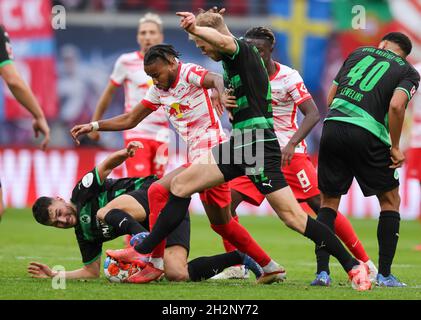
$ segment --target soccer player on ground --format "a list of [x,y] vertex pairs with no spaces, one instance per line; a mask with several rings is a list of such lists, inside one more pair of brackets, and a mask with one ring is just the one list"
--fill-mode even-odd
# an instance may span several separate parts
[[[155,85],[150,88],[146,96],[139,105],[130,112],[114,118],[88,124],[75,126],[71,131],[72,135],[76,141],[79,135],[88,133],[94,130],[122,130],[131,128],[139,123],[146,116],[160,107],[164,108],[172,124],[187,145],[188,163],[208,155],[209,149],[226,140],[219,120],[210,100],[208,89],[212,88],[216,90],[221,97],[224,93],[224,86],[222,77],[210,72],[197,65],[178,62],[178,54],[171,45],[156,45],[148,50],[145,56],[145,70],[152,78]],[[201,199],[214,230],[219,233],[227,233],[229,238],[236,243],[242,241],[239,247],[262,266],[267,274],[259,278],[259,282],[265,282],[281,281],[285,276],[285,270],[269,257],[242,226],[235,222],[227,225],[231,219],[230,208],[231,199],[229,185],[222,181],[209,189],[205,188],[201,189]],[[129,282],[149,282],[159,278],[163,271],[163,257],[165,245],[164,236],[153,248],[151,263],[139,274],[135,274],[128,279]],[[170,188],[157,183],[152,186],[149,192],[149,201],[151,205],[150,226],[155,230],[155,223],[160,212],[167,202]],[[109,254],[116,259],[130,262],[139,253],[131,247],[126,250],[120,250]],[[181,221],[178,215],[169,215],[170,227],[176,227]],[[164,217],[164,226],[160,227],[161,232],[166,233],[168,229]],[[191,198],[187,200],[187,208]]]
[[377,195],[381,209],[377,231],[379,254],[377,283],[381,286],[398,287],[406,286],[391,274],[391,267],[397,246],[399,234],[400,214],[399,178],[397,168],[401,167],[405,159],[403,154],[399,148],[399,144],[406,106],[418,88],[420,77],[418,73],[405,59],[411,52],[412,44],[407,36],[397,31],[384,36],[378,47],[360,47],[349,55],[334,80],[328,95],[328,104],[330,108],[325,120],[320,145],[318,168],[318,179],[322,202],[317,219],[323,222],[333,230],[339,204],[342,195],[347,193],[355,176],[365,196]]
[[[421,188],[421,140],[421,92],[417,91],[412,100],[412,112],[411,116],[412,120],[411,136],[410,141],[410,148],[408,151],[408,158],[407,173],[409,178],[415,179],[419,181]],[[414,66],[420,75],[421,73],[421,62]],[[416,250],[421,251],[421,243],[415,247]]]
[[[248,174],[260,192],[264,194],[278,215],[289,227],[310,238],[319,246],[328,248],[329,252],[337,258],[351,279],[353,287],[359,290],[369,290],[371,286],[366,265],[355,260],[345,249],[329,228],[313,219],[306,214],[295,199],[280,170],[281,162],[281,151],[274,132],[270,97],[271,89],[267,73],[257,49],[241,39],[236,39],[229,31],[220,14],[211,12],[201,13],[197,18],[190,12],[180,12],[176,14],[181,16],[181,27],[190,33],[197,46],[207,55],[215,61],[223,61],[225,73],[235,93],[238,107],[234,109],[233,122],[234,133],[229,142],[218,145],[207,155],[199,159],[188,168],[172,179],[169,200],[161,212],[156,224],[150,235],[134,249],[141,253],[150,253],[182,220],[180,213],[188,207],[191,194]],[[250,240],[245,237],[237,222],[229,216],[223,224],[212,226],[221,236],[237,247],[245,250],[250,247]],[[278,277],[279,268],[272,261],[263,267],[265,273],[261,278],[268,282]],[[79,134],[91,131],[93,125],[72,128],[72,134],[76,139]],[[255,259],[261,266],[262,263]],[[251,156],[255,157],[252,161]]]
[[[303,80],[297,71],[277,62],[272,59],[272,53],[275,43],[275,36],[270,29],[263,27],[256,27],[248,30],[245,35],[245,40],[258,49],[267,69],[272,90],[272,103],[274,123],[274,128],[282,153],[282,171],[288,184],[299,202],[306,202],[316,214],[320,211],[320,192],[317,185],[317,173],[307,154],[307,147],[304,139],[319,120],[319,113],[314,101],[305,86]],[[335,222],[335,232],[357,259],[368,264],[370,271],[370,279],[374,282],[378,272],[374,264],[369,258],[351,225],[347,218],[339,213]],[[231,209],[234,219],[238,219],[235,210],[243,200],[258,207],[265,198],[246,175],[235,179],[230,182],[232,201]],[[312,285],[328,286],[331,281],[328,268],[325,272],[330,257],[323,252],[317,251],[317,276]],[[212,279],[242,278],[245,268],[241,266],[232,266]],[[304,115],[302,125],[297,128],[297,107]],[[224,239],[224,246],[227,252],[236,249]]]
[[[30,88],[26,84],[13,63],[13,55],[9,37],[4,27],[0,24],[0,75],[6,83],[10,91],[20,104],[31,113],[34,119],[33,122],[33,129],[36,137],[38,137],[39,133],[43,134],[44,138],[41,143],[41,149],[45,151],[50,139],[50,130],[42,110]],[[4,211],[2,196],[2,188],[0,182],[0,221]]]
[[[107,178],[113,169],[134,155],[141,144],[137,142],[130,142],[126,148],[112,154],[80,180],[72,191],[72,196],[69,203],[58,197],[40,197],[35,203],[32,208],[35,219],[40,223],[45,225],[63,229],[74,228],[83,261],[85,267],[79,269],[65,272],[65,277],[69,279],[88,278],[97,278],[100,274],[102,244],[119,236],[129,234],[138,234],[149,230],[148,219],[149,213],[148,190],[153,183],[158,180],[156,176],[150,176],[143,178],[134,178],[112,179]],[[246,255],[240,252],[198,258],[187,263],[190,244],[190,217],[186,210],[182,223],[169,235],[165,252],[165,277],[171,281],[199,281],[213,276],[216,271],[237,263],[246,263],[258,276],[262,273],[256,263]],[[48,278],[57,275],[47,265],[37,262],[31,262],[28,267],[28,272],[38,278]],[[171,173],[161,183],[170,183]],[[134,261],[141,266],[145,266],[141,259]]]
[[[125,100],[124,112],[128,112],[133,108],[144,98],[149,88],[153,83],[151,78],[144,72],[144,55],[149,48],[163,42],[163,38],[162,21],[158,15],[148,13],[140,19],[138,28],[137,41],[140,47],[139,51],[124,54],[119,57],[115,64],[113,72],[110,77],[110,81],[103,93],[98,103],[92,119],[93,122],[101,119],[108,108],[117,89],[124,84]],[[124,144],[126,145],[131,141],[139,141],[143,144],[144,148],[143,152],[136,157],[128,159],[126,163],[128,177],[143,177],[151,175],[156,175],[160,178],[164,174],[168,158],[169,124],[163,109],[159,109],[137,126],[124,132]],[[97,141],[99,137],[99,132],[93,132],[88,135]]]

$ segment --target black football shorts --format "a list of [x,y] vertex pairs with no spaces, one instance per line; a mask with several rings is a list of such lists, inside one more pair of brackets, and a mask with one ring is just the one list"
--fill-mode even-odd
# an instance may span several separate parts
[[364,195],[367,196],[377,195],[394,189],[399,186],[399,179],[398,172],[394,169],[388,168],[392,163],[390,156],[390,148],[382,142],[369,131],[356,125],[338,121],[329,120],[324,123],[320,144],[318,164],[318,182],[319,188],[324,194],[335,196],[343,195],[347,193],[355,177]]

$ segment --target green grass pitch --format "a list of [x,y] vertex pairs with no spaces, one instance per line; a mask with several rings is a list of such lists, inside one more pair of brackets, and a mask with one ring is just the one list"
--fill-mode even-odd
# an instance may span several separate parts
[[[259,300],[264,299],[279,300],[314,299],[333,300],[370,299],[377,300],[386,299],[421,300],[421,253],[413,250],[414,246],[421,241],[421,225],[416,221],[402,221],[398,248],[394,262],[393,273],[408,284],[408,288],[375,288],[368,292],[357,292],[351,289],[345,273],[335,259],[331,257],[332,288],[315,288],[308,285],[314,279],[315,265],[314,248],[311,241],[285,227],[277,217],[240,217],[241,222],[269,254],[287,269],[287,282],[264,286],[255,284],[253,275],[250,280],[207,281],[198,283],[172,283],[165,281],[144,285],[120,284],[111,284],[102,276],[98,279],[86,281],[78,280],[67,280],[65,290],[53,290],[51,279],[33,279],[25,272],[29,261],[39,261],[51,266],[62,265],[68,270],[80,268],[81,260],[73,230],[60,230],[39,225],[34,221],[29,210],[18,210],[8,209],[0,224],[0,299],[12,300],[17,299],[117,299],[194,300],[222,299],[231,300],[254,299]],[[221,253],[223,249],[221,241],[211,229],[205,216],[192,215],[192,233],[190,258]],[[377,262],[376,220],[353,220],[352,222],[369,255]],[[104,249],[122,247],[122,238],[105,244]]]

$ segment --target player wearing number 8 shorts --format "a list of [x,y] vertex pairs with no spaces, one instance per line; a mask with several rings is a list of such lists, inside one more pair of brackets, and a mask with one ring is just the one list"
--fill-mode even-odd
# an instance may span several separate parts
[[[272,90],[272,103],[275,132],[282,150],[282,171],[288,184],[299,202],[306,202],[314,212],[318,212],[320,208],[320,192],[318,187],[316,170],[307,153],[307,147],[304,139],[319,120],[320,116],[317,108],[301,77],[297,71],[272,60],[271,55],[275,41],[273,33],[269,28],[257,27],[247,31],[245,39],[256,47],[260,53],[267,69]],[[349,221],[339,213],[335,227],[339,238],[345,243],[356,258],[370,264],[370,277],[374,279],[377,271],[374,265],[370,260]],[[265,198],[258,190],[247,176],[243,176],[230,181],[232,197],[232,216],[238,221],[235,211],[239,204],[244,201],[256,206],[260,205]],[[317,279],[311,284],[325,286],[330,284],[330,280],[328,264],[329,256],[317,251]],[[246,277],[246,270],[241,266],[235,266],[212,278],[216,279],[241,278]],[[297,126],[297,108],[305,115],[300,127]],[[224,246],[227,252],[237,249],[224,239]]]

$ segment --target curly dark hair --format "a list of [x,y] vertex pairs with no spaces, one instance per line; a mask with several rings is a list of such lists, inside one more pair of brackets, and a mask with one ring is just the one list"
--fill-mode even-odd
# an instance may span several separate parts
[[269,41],[272,46],[276,41],[275,36],[273,32],[270,28],[262,26],[258,26],[260,27],[255,27],[248,29],[244,37],[250,39],[261,39]]
[[170,57],[179,58],[180,54],[172,45],[166,44],[160,44],[158,45],[152,46],[146,53],[144,59],[144,65],[149,65],[155,62],[158,58],[169,63],[170,63]]

